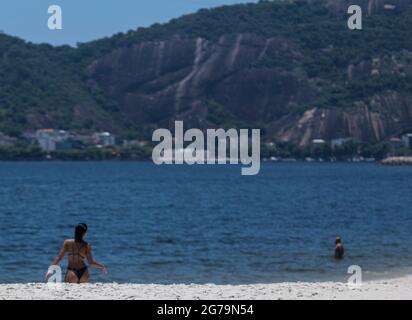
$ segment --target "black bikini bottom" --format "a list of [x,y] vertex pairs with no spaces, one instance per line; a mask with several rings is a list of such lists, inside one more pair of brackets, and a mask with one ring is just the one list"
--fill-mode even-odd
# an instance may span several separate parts
[[66,270],[71,271],[77,276],[77,277],[80,283],[80,281],[85,272],[87,271],[88,267],[86,266],[82,268],[69,268]]

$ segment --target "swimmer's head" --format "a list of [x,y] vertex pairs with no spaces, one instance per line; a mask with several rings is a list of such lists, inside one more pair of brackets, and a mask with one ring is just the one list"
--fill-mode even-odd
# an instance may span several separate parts
[[342,241],[340,237],[336,237],[335,244],[341,244]]

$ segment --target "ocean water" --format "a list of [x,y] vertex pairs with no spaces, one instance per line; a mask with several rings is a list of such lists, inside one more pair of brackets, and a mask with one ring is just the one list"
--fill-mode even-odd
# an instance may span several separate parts
[[[360,265],[365,278],[394,276],[412,270],[412,167],[387,167],[370,164],[327,164],[305,163],[263,164],[260,175],[251,177],[241,176],[238,166],[156,166],[150,163],[117,162],[45,163],[0,163],[0,283],[42,282],[44,274],[58,252],[65,238],[73,238],[73,226],[81,221],[90,225],[87,240],[92,244],[95,259],[107,265],[110,273],[104,277],[98,270],[91,271],[92,281],[128,283],[214,283],[221,284],[266,283],[289,281],[345,280],[348,276],[347,270],[350,265]],[[338,263],[333,259],[334,239],[339,234],[343,239],[346,250],[346,258]],[[64,259],[62,267],[67,267]]]

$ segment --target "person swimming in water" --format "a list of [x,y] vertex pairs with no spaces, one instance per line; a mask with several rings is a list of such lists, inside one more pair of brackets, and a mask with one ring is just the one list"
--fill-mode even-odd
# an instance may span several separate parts
[[[88,283],[90,278],[88,268],[84,260],[87,259],[89,266],[99,269],[105,274],[108,272],[106,267],[104,265],[97,262],[93,259],[91,245],[84,241],[88,228],[86,224],[80,223],[75,228],[75,240],[65,240],[59,254],[55,259],[52,265],[56,267],[67,253],[68,257],[68,266],[64,281],[67,283]],[[46,280],[51,276],[51,272],[49,270],[46,274]]]
[[340,260],[344,258],[344,248],[342,244],[342,241],[340,237],[337,237],[335,241],[335,259]]

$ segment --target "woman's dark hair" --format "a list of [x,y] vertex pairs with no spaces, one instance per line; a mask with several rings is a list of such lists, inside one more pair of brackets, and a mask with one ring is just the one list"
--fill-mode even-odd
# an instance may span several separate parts
[[79,223],[75,228],[75,242],[82,243],[84,242],[83,238],[88,229],[87,225],[83,223]]
[[335,244],[340,244],[341,242],[341,238],[339,237],[337,237],[335,241]]

